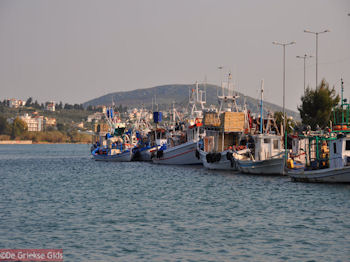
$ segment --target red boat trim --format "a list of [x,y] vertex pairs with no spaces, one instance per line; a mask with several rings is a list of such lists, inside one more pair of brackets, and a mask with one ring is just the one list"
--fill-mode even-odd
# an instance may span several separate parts
[[189,150],[185,152],[179,154],[166,158],[159,158],[156,160],[166,160],[174,158],[179,156],[182,155],[195,151],[197,149],[192,149],[190,150]]

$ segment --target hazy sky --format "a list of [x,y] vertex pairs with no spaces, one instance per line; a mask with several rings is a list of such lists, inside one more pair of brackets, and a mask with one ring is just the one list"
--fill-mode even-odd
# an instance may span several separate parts
[[[295,56],[307,54],[315,56],[315,35],[303,33],[304,28],[319,32],[328,28],[331,32],[319,36],[319,79],[324,78],[339,91],[341,76],[345,83],[345,96],[350,98],[350,15],[350,0],[295,0],[291,1],[275,0],[238,1],[230,0],[165,0],[85,1],[72,0],[66,1],[0,0],[0,99],[11,98],[27,99],[30,95],[41,102],[49,100],[78,103],[112,92],[146,88],[164,84],[189,84],[207,79],[208,83],[219,84],[223,75],[216,67],[223,65],[225,73],[230,69],[238,91],[257,98],[261,78],[265,80],[265,100],[282,105],[282,47],[273,45],[272,41],[297,41],[296,45],[286,48],[286,107],[295,110],[303,92],[303,61]],[[315,58],[307,60],[307,83],[315,87]]]

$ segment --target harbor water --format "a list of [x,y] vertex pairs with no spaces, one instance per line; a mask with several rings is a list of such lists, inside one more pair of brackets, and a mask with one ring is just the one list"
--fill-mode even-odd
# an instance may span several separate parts
[[121,163],[96,162],[90,158],[90,145],[0,145],[0,248],[63,249],[64,261],[350,261],[350,184],[311,184],[290,182],[287,177],[254,176],[207,170],[199,166],[165,166],[139,162]]

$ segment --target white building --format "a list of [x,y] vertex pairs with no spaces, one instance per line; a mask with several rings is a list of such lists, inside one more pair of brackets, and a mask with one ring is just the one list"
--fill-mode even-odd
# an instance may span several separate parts
[[55,103],[52,101],[48,102],[47,101],[45,109],[48,111],[50,111],[54,112],[55,110]]
[[36,132],[44,130],[43,129],[43,116],[38,116],[32,117],[27,114],[26,113],[25,115],[20,117],[20,119],[27,123],[28,131],[32,132]]
[[23,107],[26,103],[26,101],[15,99],[9,99],[8,102],[9,102],[9,106],[10,108],[14,108]]

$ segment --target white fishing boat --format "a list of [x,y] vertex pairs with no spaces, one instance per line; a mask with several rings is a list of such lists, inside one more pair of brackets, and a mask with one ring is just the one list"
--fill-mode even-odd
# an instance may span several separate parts
[[[159,164],[178,165],[190,165],[203,164],[200,160],[196,155],[197,143],[202,135],[202,125],[201,120],[203,116],[202,112],[204,108],[205,100],[205,91],[199,89],[198,83],[196,83],[196,88],[191,90],[189,94],[189,103],[191,106],[191,114],[188,121],[185,126],[183,130],[174,130],[170,134],[167,140],[167,144],[163,144],[157,151],[155,157],[152,159],[153,163]],[[196,104],[200,104],[201,107],[198,111]]]
[[253,137],[254,141],[254,145],[250,147],[248,151],[243,154],[241,154],[242,158],[238,158],[236,159],[239,170],[243,173],[251,174],[274,175],[284,175],[284,164],[285,160],[284,155],[284,149],[282,149],[282,137],[278,135],[268,134],[259,134],[254,136]]
[[235,158],[240,156],[236,152],[245,149],[245,145],[241,143],[245,135],[244,133],[250,131],[249,121],[249,116],[245,107],[243,111],[239,110],[236,101],[238,97],[233,91],[233,87],[230,82],[231,74],[229,74],[227,84],[222,82],[221,89],[221,95],[217,95],[220,105],[218,112],[216,110],[212,110],[205,112],[203,124],[204,123],[205,136],[198,144],[198,151],[196,154],[202,162],[205,168],[220,170],[229,170],[233,171],[237,170]]
[[[306,136],[308,148],[305,155],[306,159],[305,164],[298,165],[296,166],[294,162],[290,162],[289,167],[287,170],[287,174],[293,181],[302,182],[312,182],[335,183],[350,183],[350,130],[345,133],[337,134],[331,133],[329,137],[321,136]],[[320,142],[322,143],[321,150],[317,150]]]
[[230,149],[215,153],[215,152],[210,153],[205,151],[206,150],[198,150],[198,153],[204,167],[208,169],[215,170],[226,170],[237,171],[238,169],[237,163],[236,160],[237,159],[241,158],[244,153],[247,149],[244,148],[246,147],[242,147],[242,149],[237,151],[235,150]]
[[116,162],[127,162],[131,161],[132,157],[132,150],[128,149],[123,151],[118,150],[118,149],[98,148],[96,148],[92,153],[93,159],[97,161]]
[[168,137],[167,143],[162,145],[156,152],[156,156],[152,159],[153,163],[159,164],[180,165],[190,165],[203,164],[197,156],[196,157],[197,142],[200,136],[200,132],[202,125],[199,121],[193,125],[188,126],[186,131],[182,132],[181,131]]
[[97,161],[116,162],[128,162],[132,160],[133,154],[132,149],[136,143],[136,137],[130,132],[125,132],[125,123],[122,123],[119,118],[115,115],[113,115],[113,109],[109,107],[106,111],[106,119],[108,126],[101,124],[100,123],[97,127],[95,139],[96,140],[91,149],[91,154],[93,159]]
[[164,132],[166,131],[163,129],[154,129],[149,121],[149,116],[148,111],[142,108],[138,114],[136,120],[132,126],[137,140],[135,147],[132,149],[133,153],[133,161],[152,161],[152,156],[154,156],[157,149],[163,144],[167,142]]
[[196,150],[197,142],[193,141],[189,141],[174,147],[166,148],[167,147],[162,147],[157,151],[156,156],[157,157],[153,158],[153,163],[159,164],[178,165],[190,165],[201,164],[201,161],[197,158],[195,154]]
[[264,124],[265,122],[263,118],[263,79],[261,85],[260,124],[260,134],[253,135],[250,140],[251,140],[248,146],[248,151],[241,155],[243,157],[236,159],[238,166],[239,170],[243,173],[251,174],[272,175],[284,175],[284,166],[285,160],[284,155],[285,151],[282,147],[282,137],[278,133],[278,129],[274,120],[272,116],[267,117],[266,126]]
[[343,97],[343,81],[341,81],[341,104],[333,109],[333,125],[330,130],[313,132],[309,130],[293,137],[291,157],[288,161],[287,175],[291,178],[292,181],[303,182],[338,183],[350,183],[350,121],[349,123],[350,106]]
[[133,149],[133,160],[140,161],[151,161],[155,157],[157,152],[163,145],[167,143],[167,139],[166,137],[165,130],[160,128],[148,132],[147,137],[141,138],[141,140]]

